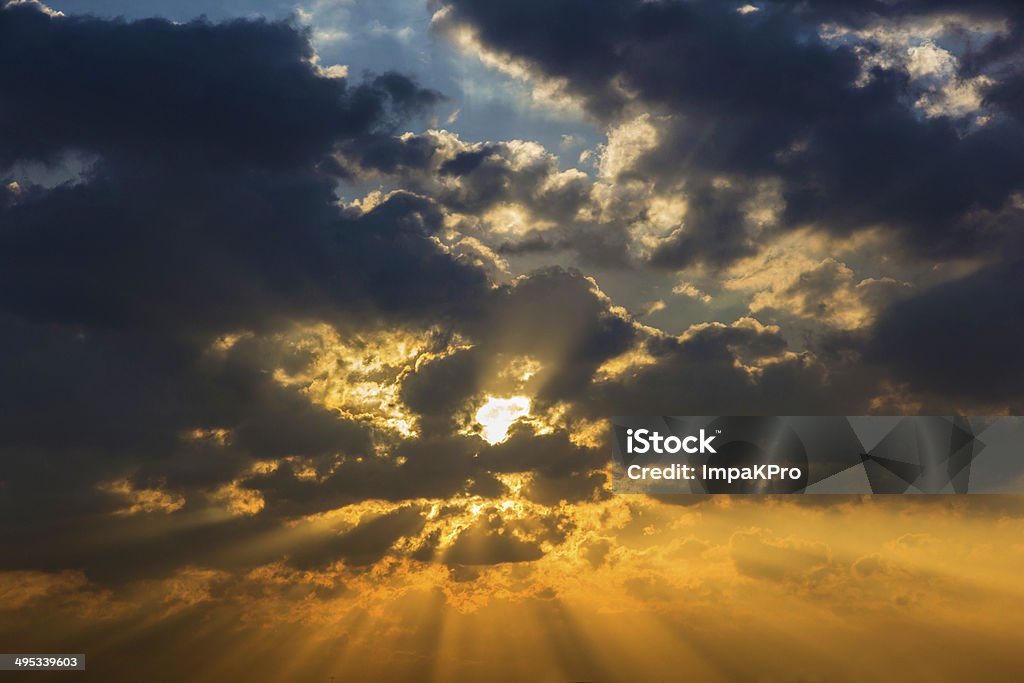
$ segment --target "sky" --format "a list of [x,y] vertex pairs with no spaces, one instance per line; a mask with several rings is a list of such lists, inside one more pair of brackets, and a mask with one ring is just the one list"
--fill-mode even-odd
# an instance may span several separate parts
[[1010,680],[1022,665],[1016,635],[1024,629],[1024,501],[1014,496],[651,497],[610,491],[610,415],[1018,415],[1024,403],[1024,14],[1018,1],[884,0],[516,0],[246,1],[0,1],[0,396],[0,651],[86,653],[87,680],[712,681]]

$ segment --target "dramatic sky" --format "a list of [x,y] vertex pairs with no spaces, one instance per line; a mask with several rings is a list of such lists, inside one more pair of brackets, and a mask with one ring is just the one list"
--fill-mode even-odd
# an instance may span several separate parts
[[1024,501],[1015,497],[654,498],[610,492],[607,417],[618,414],[1021,414],[1024,402],[1024,9],[1019,0],[334,0],[32,0],[0,3],[0,652],[86,652],[90,680],[425,681],[1004,681],[1019,676],[1024,615]]

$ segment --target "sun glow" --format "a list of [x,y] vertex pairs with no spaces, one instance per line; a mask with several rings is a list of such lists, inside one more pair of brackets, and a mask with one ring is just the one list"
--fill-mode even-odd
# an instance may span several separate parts
[[514,396],[506,398],[501,398],[490,396],[475,414],[475,420],[481,427],[480,436],[491,445],[502,442],[507,438],[510,427],[518,419],[529,415],[531,407],[531,400],[525,396]]

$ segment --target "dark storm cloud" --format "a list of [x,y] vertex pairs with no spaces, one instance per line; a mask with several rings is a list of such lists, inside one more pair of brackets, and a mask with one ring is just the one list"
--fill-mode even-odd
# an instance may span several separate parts
[[0,167],[21,159],[49,159],[69,148],[85,149],[112,156],[127,155],[137,162],[153,154],[162,168],[170,163],[268,167],[301,165],[325,155],[333,143],[394,126],[399,120],[437,102],[440,94],[419,88],[404,75],[386,74],[354,87],[344,78],[322,78],[310,61],[314,55],[306,33],[290,23],[238,20],[215,25],[200,21],[179,25],[156,19],[128,23],[83,17],[51,17],[30,4],[6,5],[0,13],[0,95],[6,104],[0,113],[0,128],[17,133],[0,139]]
[[432,197],[449,211],[474,218],[481,217],[496,207],[511,206],[521,209],[528,217],[509,235],[502,236],[502,228],[477,224],[459,224],[459,230],[486,243],[504,255],[548,251],[572,250],[587,264],[620,267],[628,263],[626,224],[622,221],[604,221],[599,224],[580,214],[592,214],[596,208],[593,201],[593,179],[577,169],[562,171],[558,157],[535,144],[519,141],[468,143],[446,131],[430,131],[426,134],[394,136],[374,135],[370,142],[362,139],[340,148],[342,169],[354,175],[374,177],[382,173],[408,189]]
[[[935,393],[982,401],[1019,401],[1022,395],[1021,379],[1024,375],[1024,319],[1024,262],[1018,261],[938,286],[915,297],[895,304],[883,315],[870,342],[870,356],[873,361],[887,365],[896,377]],[[1021,403],[1015,406],[1019,414]]]
[[1020,4],[1014,0],[973,0],[969,3],[959,0],[902,0],[896,3],[885,0],[768,0],[765,4],[789,9],[805,16],[842,21],[857,25],[879,19],[898,19],[919,16],[968,13],[972,16],[995,18],[1020,16]]
[[[739,13],[734,4],[718,2],[646,2],[627,0],[494,3],[472,0],[453,0],[445,22],[470,24],[488,48],[525,60],[546,76],[565,80],[568,91],[580,97],[591,114],[609,124],[644,110],[667,116],[659,146],[642,157],[630,173],[671,190],[680,181],[699,212],[688,220],[686,237],[680,233],[652,255],[655,264],[674,268],[702,262],[718,265],[749,253],[751,235],[725,207],[736,204],[736,191],[759,178],[782,180],[783,227],[807,224],[840,233],[878,224],[893,229],[920,253],[946,256],[968,252],[992,252],[1005,236],[971,222],[976,210],[998,211],[1024,183],[1024,127],[1002,111],[1012,112],[1013,96],[1000,94],[1020,75],[1018,62],[988,97],[995,114],[989,124],[965,133],[966,123],[951,115],[928,118],[913,106],[920,94],[904,70],[875,68],[861,85],[861,63],[851,44],[825,42],[817,32],[825,20],[864,24],[879,20],[951,11],[1009,18],[1020,11],[1009,3],[884,3],[765,3],[757,13]],[[728,190],[709,182],[721,174],[733,178]],[[868,51],[881,49],[868,40]]]
[[0,59],[7,66],[0,75],[0,127],[16,133],[0,138],[0,161],[53,160],[71,149],[100,155],[84,182],[44,191],[27,188],[0,205],[4,260],[4,309],[34,320],[105,327],[162,327],[177,331],[253,327],[282,316],[323,315],[335,307],[408,312],[452,300],[454,291],[466,295],[483,284],[482,277],[437,250],[429,239],[441,224],[438,210],[427,200],[399,194],[365,215],[337,210],[331,177],[316,174],[316,165],[337,144],[367,138],[436,101],[436,93],[422,90],[402,75],[386,74],[354,88],[344,79],[321,77],[310,63],[312,52],[305,34],[290,24],[240,21],[215,25],[199,22],[178,26],[159,20],[130,23],[47,16],[30,5],[8,5],[0,14]]
[[[24,552],[4,554],[2,567],[86,568],[94,578],[125,578],[143,570],[154,575],[190,561],[209,561],[227,541],[266,531],[286,510],[271,509],[260,520],[240,520],[182,530],[159,510],[136,518],[114,515],[130,505],[131,500],[108,490],[109,481],[125,480],[135,489],[159,489],[183,499],[182,515],[202,514],[205,496],[248,471],[254,459],[287,455],[315,458],[337,453],[366,453],[372,448],[367,428],[312,403],[292,390],[279,385],[265,371],[268,353],[245,339],[227,352],[195,357],[191,349],[144,336],[95,334],[83,337],[63,328],[11,323],[3,326],[3,356],[19,361],[1,364],[0,471],[0,535],[8,542],[24,546]],[[188,434],[193,429],[224,429],[232,433],[228,444]],[[122,535],[141,524],[149,533]],[[108,536],[117,551],[97,540]],[[33,542],[43,535],[51,539],[49,545]],[[131,554],[129,563],[119,553]]]
[[226,175],[199,168],[187,173],[124,174],[103,166],[89,182],[28,195],[0,210],[3,267],[1,305],[6,310],[36,321],[110,328],[164,328],[172,334],[258,328],[286,317],[328,317],[338,309],[360,312],[379,310],[416,317],[429,305],[434,317],[460,294],[468,306],[483,283],[482,275],[452,260],[429,240],[440,224],[439,213],[429,200],[398,194],[366,214],[338,211],[329,180],[304,173],[270,173],[248,170]]
[[535,359],[544,368],[538,372],[539,399],[546,402],[575,399],[591,382],[598,367],[606,361],[627,351],[637,337],[635,323],[610,309],[610,303],[596,288],[593,282],[577,271],[553,267],[540,270],[494,290],[478,316],[464,321],[464,330],[476,344],[472,347],[421,365],[403,381],[402,398],[410,407],[427,416],[450,416],[469,398],[484,387],[485,379],[501,368],[501,361],[523,356]]
[[[43,530],[70,543],[92,529],[131,525],[113,512],[131,504],[108,483],[123,479],[130,490],[162,490],[172,503],[181,493],[186,516],[202,505],[203,497],[247,471],[253,460],[289,456],[319,460],[338,453],[367,454],[373,449],[367,425],[343,418],[274,380],[267,370],[305,361],[286,357],[262,336],[311,320],[371,324],[440,323],[473,312],[490,289],[483,274],[444,252],[432,238],[441,225],[440,207],[427,198],[397,192],[366,212],[339,208],[329,158],[337,146],[372,141],[438,101],[438,95],[395,73],[374,77],[360,85],[318,74],[306,33],[290,24],[255,21],[175,24],[157,20],[132,22],[53,17],[25,2],[0,8],[0,168],[9,168],[0,184],[0,320],[2,353],[0,405],[4,538],[21,543]],[[86,154],[91,164],[79,177],[53,187],[38,187],[17,175],[20,162],[59,164],[70,154]],[[264,528],[279,514],[301,511],[270,496],[262,519],[229,525],[242,535]],[[64,558],[98,573],[114,571],[98,551],[82,548]],[[174,538],[167,539],[174,552],[146,560],[160,567],[187,561]],[[224,536],[209,529],[190,541],[197,557]],[[5,567],[45,560],[37,555],[5,555]],[[212,345],[220,335],[255,331],[219,349]],[[224,444],[202,435],[219,430],[231,435]],[[59,553],[45,552],[49,562],[59,564]],[[315,495],[328,508],[336,501]]]
[[532,475],[522,494],[528,499],[546,505],[557,505],[561,500],[573,503],[597,500],[608,496],[604,489],[607,483],[605,474],[600,471],[608,459],[604,449],[576,445],[570,442],[566,431],[559,431],[552,434],[534,435],[526,428],[514,428],[509,439],[480,453],[481,465],[493,472],[528,472]]
[[686,228],[677,230],[655,248],[648,259],[652,265],[669,268],[678,268],[692,265],[700,259],[719,266],[727,264],[756,252],[756,244],[749,238],[742,203],[749,198],[749,192],[744,188],[713,189],[708,186],[698,187],[690,185],[691,198],[687,207]]
[[1024,10],[1018,5],[1008,31],[994,39],[982,49],[972,52],[964,64],[964,71],[968,76],[989,71],[998,74],[999,78],[986,89],[986,103],[1011,114],[1019,121],[1024,122],[1024,68],[1020,65],[1024,64]]
[[479,347],[472,347],[424,364],[419,367],[404,380],[401,391],[402,401],[419,415],[428,417],[452,415],[457,410],[480,389],[481,374],[485,371],[487,358]]
[[1004,109],[1020,120],[1024,121],[1024,73],[1020,73],[1007,79],[990,88],[987,93],[987,101]]
[[291,553],[288,560],[291,565],[301,569],[321,568],[330,563],[343,559],[350,565],[361,566],[372,564],[385,555],[399,538],[405,536],[415,536],[425,525],[425,511],[414,506],[407,506],[361,524],[350,531],[320,541],[305,544]]
[[[576,270],[553,267],[536,271],[494,291],[482,315],[467,324],[466,329],[476,343],[474,347],[424,365],[404,380],[403,397],[428,414],[446,414],[482,387],[487,372],[496,372],[494,360],[527,356],[536,360],[543,366],[538,373],[538,399],[547,402],[573,400],[590,384],[598,367],[606,361],[627,351],[638,337],[635,323],[620,312],[613,311],[610,303],[591,281]],[[442,387],[451,393],[428,406],[429,399]]]
[[652,356],[653,362],[627,371],[616,377],[595,385],[580,401],[581,409],[597,417],[630,412],[634,414],[658,414],[659,406],[672,406],[677,414],[734,414],[757,415],[814,414],[864,414],[870,411],[869,403],[879,390],[880,374],[861,366],[856,359],[830,359],[827,363],[808,354],[787,353],[788,345],[777,329],[756,326],[740,321],[732,325],[713,324],[691,330],[683,338],[655,337],[646,341],[643,348]]
[[596,290],[594,283],[576,271],[551,268],[536,272],[501,292],[502,299],[484,320],[484,346],[493,352],[532,356],[538,359],[546,368],[539,394],[540,399],[555,401],[575,398],[590,382],[597,368],[606,361],[628,350],[636,336],[634,324],[623,316],[611,310],[610,302]]
[[540,548],[541,543],[561,544],[572,526],[570,521],[559,515],[544,517],[529,517],[522,519],[505,519],[500,511],[493,507],[481,508],[478,520],[465,530],[453,544],[443,552],[443,561],[450,565],[487,565],[514,562],[527,562],[542,558],[545,552]]
[[396,448],[393,458],[373,457],[347,458],[341,463],[331,463],[332,469],[317,480],[300,477],[291,469],[282,467],[270,473],[248,478],[245,487],[261,492],[266,502],[266,511],[271,515],[285,518],[314,513],[344,505],[375,499],[393,502],[421,498],[447,498],[464,490],[471,479],[488,477],[487,473],[473,457],[485,446],[478,438],[445,435],[405,441]]

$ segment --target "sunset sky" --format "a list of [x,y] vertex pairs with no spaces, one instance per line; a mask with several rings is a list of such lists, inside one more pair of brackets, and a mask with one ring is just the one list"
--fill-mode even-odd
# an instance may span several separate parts
[[1024,666],[1024,498],[1013,496],[648,497],[610,491],[611,415],[1018,415],[1024,408],[1024,13],[1020,0],[281,0],[0,0],[0,601],[0,653],[85,653],[87,672],[52,675],[52,681],[394,681],[814,682],[1015,680]]

